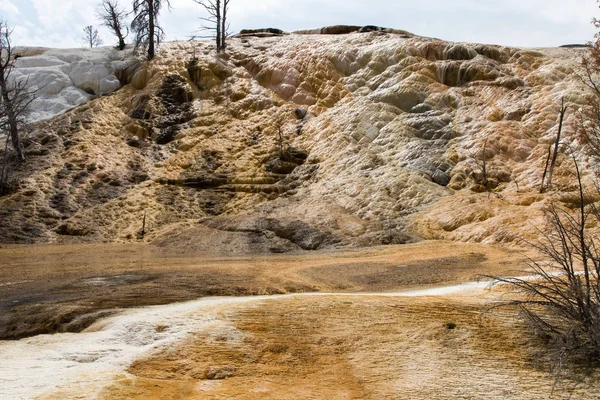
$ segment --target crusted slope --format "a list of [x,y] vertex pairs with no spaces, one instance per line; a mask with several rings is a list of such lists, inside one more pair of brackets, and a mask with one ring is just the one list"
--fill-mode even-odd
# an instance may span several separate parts
[[[264,38],[252,37],[230,39],[228,51],[216,57],[213,46],[205,42],[177,42],[165,44],[156,60],[126,77],[128,84],[112,95],[99,98],[54,119],[36,124],[26,136],[28,163],[12,174],[17,182],[12,193],[0,198],[1,238],[5,242],[120,241],[139,240],[145,213],[145,240],[155,244],[233,253],[314,249],[332,246],[400,243],[421,238],[441,238],[466,241],[514,243],[520,236],[535,237],[543,205],[551,196],[568,202],[573,195],[572,169],[567,158],[560,156],[553,192],[537,195],[548,146],[554,140],[562,96],[574,109],[585,105],[586,94],[569,72],[578,66],[578,49],[518,49],[485,45],[464,44],[379,32],[340,35],[291,35]],[[480,160],[485,142],[490,192],[482,184]],[[567,115],[566,134],[571,131],[575,115]]]

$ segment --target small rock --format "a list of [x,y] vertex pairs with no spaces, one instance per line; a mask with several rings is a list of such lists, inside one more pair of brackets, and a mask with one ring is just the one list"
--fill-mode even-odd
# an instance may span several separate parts
[[431,177],[432,180],[437,184],[445,187],[446,186],[450,183],[450,175],[446,172],[444,172],[440,170],[436,170]]
[[330,26],[324,27],[320,29],[320,33],[324,35],[329,35],[346,34],[350,33],[357,32],[362,28],[361,26],[345,25],[333,25],[335,26]]
[[262,28],[258,29],[243,29],[238,33],[241,35],[251,36],[254,35],[261,36],[262,34],[283,35],[284,31],[280,29],[274,28]]
[[235,367],[230,365],[224,366],[213,366],[209,368],[206,374],[206,379],[213,380],[220,380],[228,378],[234,376],[235,372]]
[[275,159],[271,159],[265,166],[266,171],[278,174],[289,174],[299,165],[292,162],[283,161],[277,158]]
[[298,120],[300,120],[304,119],[307,114],[307,110],[302,108],[296,108],[295,111],[295,115]]
[[373,32],[380,32],[385,31],[385,28],[378,26],[371,25],[368,25],[361,27],[358,32],[362,33]]

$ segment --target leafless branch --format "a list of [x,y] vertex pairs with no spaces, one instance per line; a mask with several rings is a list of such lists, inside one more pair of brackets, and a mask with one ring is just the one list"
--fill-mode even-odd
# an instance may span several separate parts
[[[125,18],[130,14],[122,9],[119,5],[117,0],[102,0],[102,1],[97,11],[97,16],[104,26],[108,27],[118,39],[117,49],[122,50],[126,47],[125,40],[129,33],[129,29],[125,25]],[[126,32],[123,31],[125,27]]]

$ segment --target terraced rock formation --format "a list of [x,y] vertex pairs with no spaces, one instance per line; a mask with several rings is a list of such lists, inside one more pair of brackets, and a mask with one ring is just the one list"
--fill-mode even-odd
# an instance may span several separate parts
[[569,105],[564,134],[585,165],[587,158],[584,145],[576,138],[577,110],[585,107],[590,96],[573,74],[585,49],[524,49],[450,42],[415,36],[402,31],[367,29],[361,31],[258,35],[250,33],[231,39],[228,50],[218,55],[210,42],[176,42],[164,44],[157,58],[122,75],[122,86],[117,92],[92,100],[57,117],[34,124],[24,136],[28,163],[11,171],[11,191],[0,198],[0,241],[5,242],[58,242],[139,241],[144,215],[146,219],[144,241],[163,246],[204,249],[227,253],[272,252],[408,242],[426,238],[509,244],[538,236],[536,229],[543,221],[541,211],[551,198],[569,206],[576,195],[570,158],[561,152],[552,190],[539,195],[539,186],[549,146],[555,140],[561,98]]

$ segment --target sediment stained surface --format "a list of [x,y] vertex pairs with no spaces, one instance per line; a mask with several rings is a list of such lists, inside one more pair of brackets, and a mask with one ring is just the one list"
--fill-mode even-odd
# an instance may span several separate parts
[[445,285],[477,279],[479,274],[517,274],[525,253],[498,247],[444,242],[425,242],[415,245],[382,247],[367,249],[282,255],[262,255],[239,257],[217,257],[139,245],[8,246],[0,250],[4,263],[0,268],[0,310],[0,339],[16,339],[43,333],[82,331],[99,318],[105,317],[117,309],[171,303],[197,299],[204,296],[235,296],[327,291],[387,292],[425,285]]
[[[124,398],[205,399],[314,398],[359,399],[404,398],[418,399],[481,398],[492,399],[599,398],[596,381],[578,383],[565,376],[552,393],[554,378],[538,353],[539,347],[509,310],[482,315],[485,305],[506,295],[501,286],[490,290],[485,283],[467,283],[482,273],[514,274],[525,253],[488,246],[431,242],[414,245],[334,252],[262,257],[251,266],[247,259],[204,259],[198,256],[146,258],[146,273],[184,274],[191,280],[206,268],[224,278],[218,282],[222,291],[239,285],[248,270],[240,266],[236,276],[231,266],[245,265],[257,274],[248,287],[286,287],[275,278],[284,274],[289,281],[308,285],[313,293],[293,293],[262,296],[217,297],[142,308],[130,308],[167,299],[187,297],[167,286],[140,286],[137,280],[122,278],[137,273],[124,260],[141,249],[126,248],[102,259],[103,246],[48,246],[45,251],[63,255],[62,268],[49,268],[48,262],[34,257],[28,265],[13,262],[2,268],[6,285],[0,288],[12,297],[2,296],[2,302],[24,302],[36,281],[40,292],[51,287],[51,282],[74,280],[88,285],[49,300],[33,299],[10,313],[21,313],[20,323],[32,323],[24,311],[45,302],[44,315],[53,316],[86,303],[90,308],[77,310],[78,315],[102,312],[80,333],[60,333],[0,342],[0,394],[16,399],[93,398],[105,399]],[[116,274],[111,278],[97,273],[103,268]],[[19,247],[2,250],[17,257]]]
[[[536,365],[533,350],[519,326],[505,314],[481,315],[482,304],[502,293],[463,284],[453,295],[427,296],[411,291],[384,296],[357,294],[302,294],[262,297],[218,298],[133,310],[97,323],[83,333],[47,335],[15,342],[4,342],[0,347],[4,362],[2,367],[4,379],[0,390],[14,398],[77,398],[84,395],[88,398],[211,398],[372,398],[450,398],[533,399],[551,396],[554,377]],[[598,389],[587,386],[571,391],[572,382],[566,379],[554,394],[553,398],[595,398]],[[449,322],[457,326],[448,329]]]

